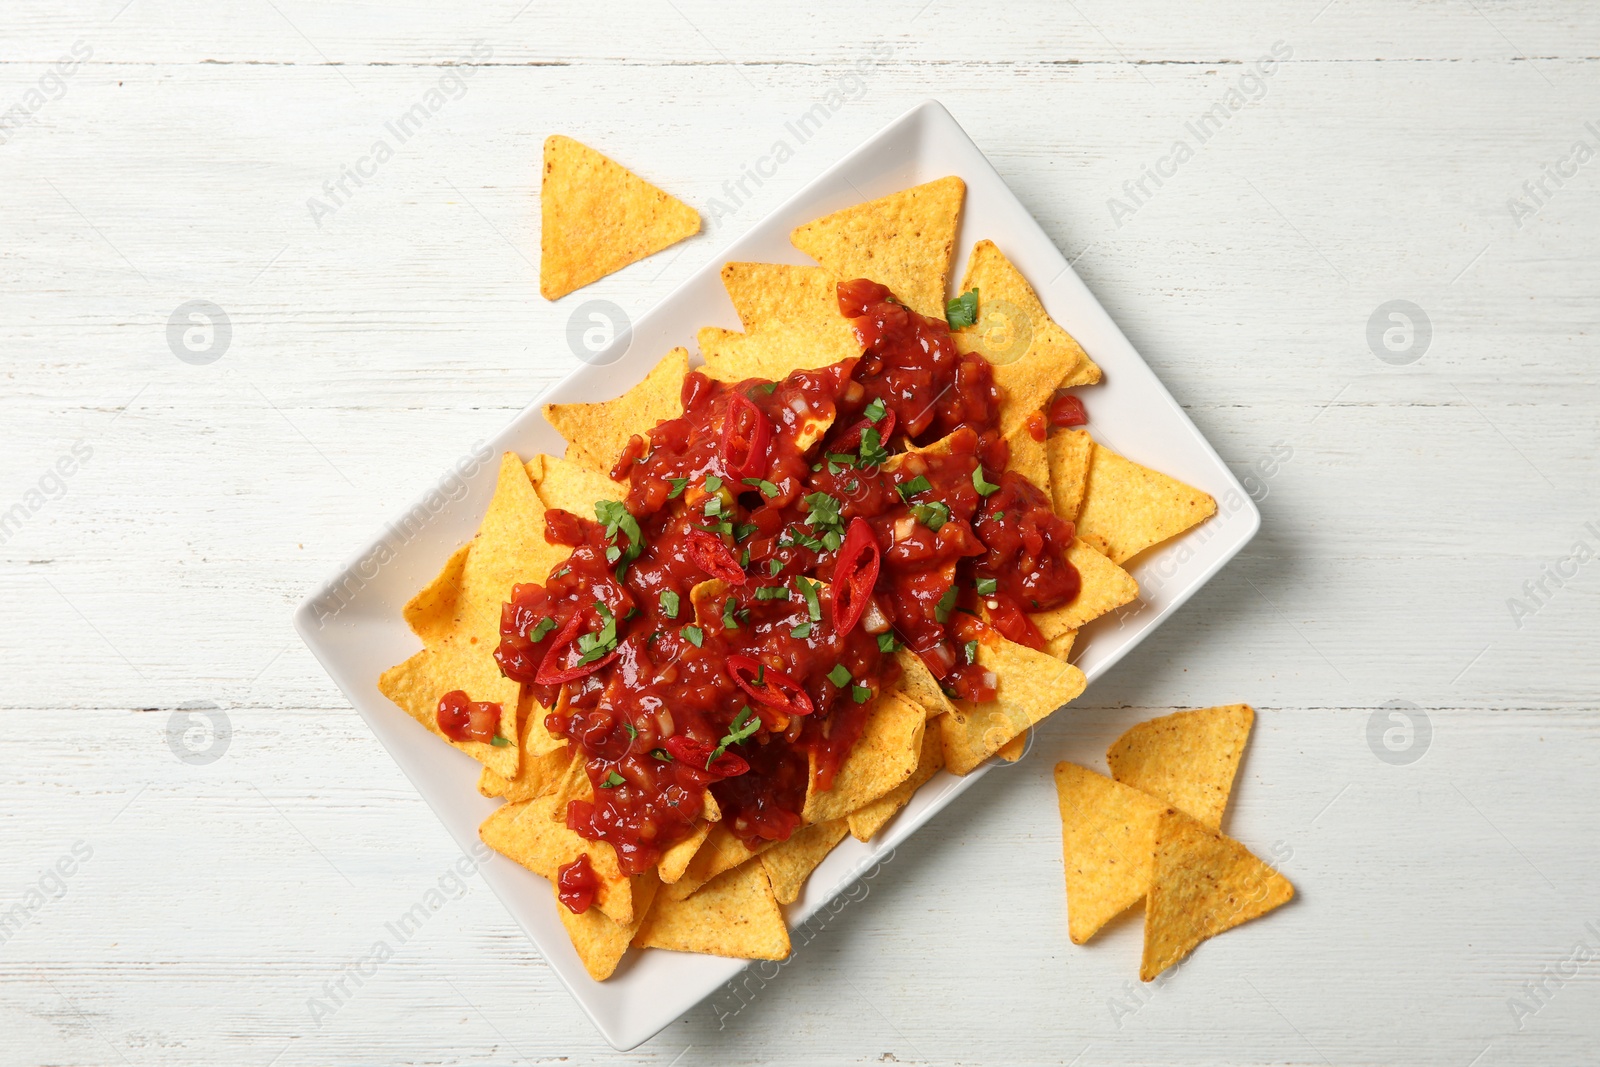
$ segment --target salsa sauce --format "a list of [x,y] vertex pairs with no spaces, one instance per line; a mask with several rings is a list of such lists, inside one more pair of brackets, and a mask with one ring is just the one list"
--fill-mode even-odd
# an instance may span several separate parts
[[[642,872],[695,827],[710,792],[726,824],[748,847],[785,839],[799,826],[808,787],[826,791],[861,732],[872,700],[899,677],[895,649],[914,650],[952,697],[993,700],[996,680],[975,662],[976,640],[989,625],[1011,640],[1043,647],[1027,614],[1063,605],[1078,594],[1078,575],[1066,557],[1074,528],[1054,515],[1046,495],[1006,467],[1009,449],[999,430],[1001,396],[985,359],[957,351],[946,323],[904,308],[883,285],[858,279],[838,285],[840,313],[854,321],[864,356],[770,381],[717,382],[691,371],[682,388],[683,414],[630,441],[612,472],[628,482],[626,501],[597,501],[595,521],[555,509],[547,513],[545,537],[573,551],[542,583],[517,584],[504,608],[497,662],[549,709],[545,725],[584,756],[595,800],[569,803],[567,825],[586,839],[611,842],[624,875]],[[570,905],[587,904],[586,877],[573,872]]]

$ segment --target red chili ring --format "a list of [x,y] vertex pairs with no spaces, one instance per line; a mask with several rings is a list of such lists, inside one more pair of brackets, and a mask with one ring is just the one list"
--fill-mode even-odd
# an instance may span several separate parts
[[734,777],[749,772],[749,763],[739,756],[726,752],[712,760],[714,747],[706,743],[681,735],[666,738],[662,745],[676,759],[691,766],[722,778]]
[[562,666],[563,658],[580,636],[578,632],[586,613],[580,610],[575,612],[559,633],[541,661],[535,680],[538,685],[558,685],[582,678],[598,670],[617,656],[620,648],[590,663],[571,667]]
[[790,676],[766,666],[752,656],[737,654],[726,657],[725,668],[729,679],[753,700],[793,715],[808,715],[814,711],[814,705],[804,688]]
[[772,434],[772,426],[756,404],[743,394],[737,392],[732,394],[724,422],[721,446],[725,475],[737,484],[744,478],[761,478],[766,475],[769,464],[768,452]]
[[747,576],[738,560],[721,538],[705,530],[690,530],[687,536],[687,552],[692,562],[708,574],[734,585],[746,584]]
[[879,573],[881,562],[881,550],[875,534],[864,519],[858,517],[852,520],[837,556],[832,584],[832,606],[835,631],[841,635],[848,634],[861,618],[869,601]]

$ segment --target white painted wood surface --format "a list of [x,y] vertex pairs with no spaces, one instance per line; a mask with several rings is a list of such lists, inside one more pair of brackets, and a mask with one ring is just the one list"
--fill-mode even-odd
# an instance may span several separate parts
[[[1595,1060],[1598,963],[1569,963],[1581,942],[1600,951],[1598,563],[1562,563],[1579,541],[1600,552],[1597,161],[1566,163],[1577,139],[1600,152],[1600,7],[1564,3],[1440,2],[885,4],[868,14],[815,5],[311,3],[300,0],[102,0],[76,5],[10,3],[0,14],[0,116],[0,176],[8,199],[0,221],[0,515],[13,516],[0,548],[0,913],[29,912],[0,948],[0,1061],[7,1064],[646,1063],[1581,1063]],[[1247,552],[1079,704],[1050,721],[1022,765],[993,775],[921,833],[820,936],[743,1008],[730,992],[626,1058],[606,1048],[478,879],[450,882],[456,849],[288,628],[291,605],[440,471],[576,363],[564,336],[574,306],[597,296],[638,314],[808,178],[909,105],[935,95],[963,122],[1228,461],[1257,479],[1265,526]],[[1296,881],[1294,905],[1206,945],[1165,983],[1137,987],[1138,922],[1125,920],[1087,948],[1067,942],[1050,765],[1063,757],[1093,764],[1127,724],[1174,708],[1241,699],[1261,710],[1227,828]],[[607,151],[708,213],[704,235],[552,306],[537,297],[537,156],[543,136],[559,130]],[[1120,226],[1107,207],[1281,40],[1292,58]],[[307,1007],[443,877],[448,903],[329,1015]],[[432,88],[445,102],[319,226],[306,205]],[[167,345],[168,316],[195,298],[227,311],[232,343],[208,366],[181,362]],[[1433,339],[1415,362],[1393,366],[1368,348],[1368,317],[1395,298],[1424,308]],[[1417,705],[1433,729],[1423,758],[1397,766],[1368,746],[1368,722],[1392,700]],[[173,713],[214,704],[230,738],[213,763],[180,760]],[[795,154],[738,204],[724,191],[783,137]],[[804,145],[785,128],[833,90],[839,106]],[[78,43],[91,57],[57,83],[52,66]]]

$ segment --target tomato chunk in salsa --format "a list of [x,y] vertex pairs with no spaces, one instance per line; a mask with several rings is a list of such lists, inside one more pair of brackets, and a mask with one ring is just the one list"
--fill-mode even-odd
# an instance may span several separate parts
[[[1002,395],[984,358],[958,352],[946,323],[907,309],[881,284],[859,279],[838,285],[839,313],[853,322],[863,356],[773,381],[718,382],[691,371],[682,388],[683,413],[632,439],[612,470],[628,484],[625,501],[597,501],[595,519],[550,510],[544,535],[573,552],[541,582],[517,584],[503,608],[497,663],[548,709],[544,725],[583,758],[594,798],[569,802],[566,825],[588,840],[611,842],[624,875],[644,871],[694,828],[712,796],[726,826],[748,846],[785,839],[798,827],[808,791],[829,789],[865,725],[873,700],[899,678],[896,649],[915,652],[953,697],[993,700],[996,679],[974,661],[977,642],[987,629],[1037,648],[1044,642],[1027,615],[1065,604],[1078,594],[1079,577],[1066,556],[1074,528],[1053,513],[1047,495],[1007,467],[1009,448],[1000,431]],[[562,900],[579,912],[592,900],[591,873],[575,864],[561,871]]]

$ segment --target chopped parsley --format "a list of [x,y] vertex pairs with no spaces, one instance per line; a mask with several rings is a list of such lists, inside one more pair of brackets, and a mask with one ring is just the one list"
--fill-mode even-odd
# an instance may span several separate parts
[[978,577],[976,580],[976,590],[979,595],[987,596],[996,594],[997,590],[997,579],[990,577]]
[[783,570],[783,562],[775,558],[769,561],[768,570],[769,577],[775,577]]
[[[593,504],[597,520],[604,525],[607,538],[612,542],[606,553],[607,563],[621,562],[616,574],[617,581],[622,582],[628,564],[642,553],[644,545],[643,534],[637,521],[623,503],[609,500],[599,500]],[[626,535],[630,547],[624,551],[615,544],[619,530]]]
[[804,499],[808,512],[806,523],[821,532],[821,540],[828,551],[836,551],[842,543],[844,527],[840,512],[841,504],[837,499],[826,493],[818,491],[807,495]]
[[883,446],[881,436],[877,430],[870,426],[863,429],[856,465],[861,468],[875,467],[887,462],[889,458],[889,452]]
[[887,411],[886,406],[882,398],[875,398],[864,410],[862,415],[871,423],[876,423],[883,419]]
[[922,475],[917,475],[914,479],[896,485],[896,489],[903,500],[908,501],[913,495],[930,490],[932,486],[928,479]]
[[941,597],[935,607],[935,619],[942,624],[946,622],[955,605],[957,597],[957,589],[953,584]]
[[618,773],[612,770],[606,778],[599,783],[602,788],[616,788],[626,784],[626,780]]
[[688,478],[669,478],[668,480],[672,487],[668,495],[668,499],[676,499],[682,494],[688,482]]
[[581,635],[578,640],[578,649],[582,654],[574,666],[583,666],[603,658],[617,647],[616,619],[604,603],[596,601],[595,606],[604,622],[603,626],[597,631]]
[[836,687],[843,688],[852,682],[852,676],[847,668],[841,664],[837,664],[828,674],[827,677]]
[[768,480],[756,478],[743,478],[742,483],[757,489],[765,498],[771,499],[779,495],[779,489],[775,484]]
[[533,642],[538,642],[556,628],[554,617],[546,616],[540,620],[538,624],[529,631],[527,635],[528,639]]
[[872,691],[869,686],[857,684],[851,687],[851,696],[855,703],[859,704],[863,704],[869,701],[872,695]]
[[911,511],[916,520],[931,530],[937,532],[951,517],[950,507],[941,501],[933,501],[929,503],[912,505]]
[[796,583],[807,604],[809,614],[813,621],[821,621],[821,609],[818,594],[821,584],[804,576],[796,576]]
[[699,626],[690,625],[685,627],[680,631],[682,636],[697,648],[702,646],[704,635],[703,631]]
[[660,607],[663,614],[670,619],[677,619],[680,608],[680,597],[677,592],[670,590],[663,590],[660,595]]
[[878,646],[881,653],[888,654],[892,653],[900,647],[892,633],[887,632],[882,634],[878,635],[877,640]]
[[813,624],[808,621],[795,626],[791,630],[791,637],[798,639],[804,639],[809,637],[813,628]]
[[981,464],[974,469],[972,476],[972,483],[977,492],[984,497],[988,497],[997,491],[1000,487],[996,484],[988,482],[984,479]]
[[720,477],[713,475],[708,475],[705,479],[704,484],[704,488],[707,493],[717,493],[721,488],[723,483]]
[[979,290],[974,288],[947,302],[946,313],[947,322],[951,329],[956,330],[972,326],[977,320]]
[[754,590],[754,595],[757,600],[764,600],[787,599],[790,594],[788,586],[778,586],[759,587]]

